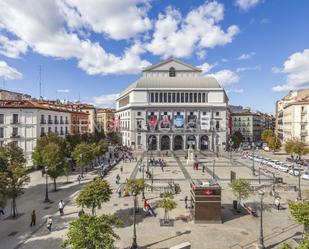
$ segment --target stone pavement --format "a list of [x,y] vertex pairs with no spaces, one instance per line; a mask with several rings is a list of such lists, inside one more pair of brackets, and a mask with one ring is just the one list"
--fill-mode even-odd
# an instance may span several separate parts
[[[173,179],[181,187],[181,192],[173,197],[179,206],[170,213],[170,218],[174,220],[174,227],[160,227],[160,219],[164,217],[163,210],[157,207],[160,200],[160,191],[145,191],[145,195],[157,213],[156,217],[146,217],[142,210],[137,215],[137,240],[140,248],[168,248],[183,242],[189,241],[194,249],[255,248],[257,242],[259,227],[259,219],[249,215],[241,215],[234,212],[232,208],[232,202],[234,198],[227,186],[231,164],[227,158],[215,158],[212,154],[198,154],[198,159],[207,166],[207,170],[204,174],[200,167],[199,171],[193,170],[192,165],[187,165],[183,153],[176,153],[176,156],[162,157],[168,164],[163,173],[160,167],[149,168],[154,171],[154,178],[157,183]],[[67,185],[59,184],[60,189],[57,193],[50,192],[50,198],[55,202],[49,205],[43,203],[44,195],[44,178],[40,177],[40,172],[31,173],[32,182],[18,202],[19,212],[26,213],[16,220],[1,219],[0,236],[1,243],[0,248],[11,249],[19,248],[24,249],[49,249],[60,248],[61,241],[65,236],[70,221],[76,217],[79,209],[74,202],[74,198],[81,187],[76,182],[76,176],[71,176],[75,182]],[[194,224],[190,214],[190,209],[185,209],[183,200],[185,196],[189,196],[189,180],[184,176],[183,166],[192,179],[212,179],[213,171],[212,163],[215,159],[215,173],[222,188],[222,210],[223,224]],[[142,172],[138,171],[136,162],[122,163],[124,171],[120,173],[120,165],[116,166],[106,177],[113,189],[113,195],[109,202],[103,204],[101,209],[97,210],[97,214],[108,213],[116,213],[124,222],[124,226],[115,230],[121,239],[114,244],[118,249],[128,248],[132,241],[133,222],[132,214],[133,197],[118,197],[117,191],[119,187],[115,182],[116,175],[120,174],[122,184],[135,170],[137,179],[142,177]],[[285,241],[295,245],[294,239],[299,238],[302,227],[294,223],[289,217],[286,201],[290,199],[295,199],[297,193],[289,191],[281,191],[283,209],[279,213],[274,207],[272,197],[266,194],[265,199],[264,225],[265,243],[268,248],[276,248]],[[231,166],[238,176],[250,179],[253,177],[250,170],[250,163],[235,155],[235,159],[241,163]],[[38,220],[36,228],[29,228],[31,210],[36,208]],[[57,211],[57,207],[59,199],[64,199],[67,203],[65,207],[65,215],[60,217]],[[45,224],[47,215],[52,215],[54,221],[52,233],[48,233]],[[255,195],[245,202],[258,207],[259,196]],[[92,171],[83,182],[87,182],[97,175]],[[140,195],[139,200],[139,206],[142,207],[143,203]],[[18,232],[13,236],[7,236],[13,232]],[[264,192],[269,193],[270,188],[266,188]],[[147,165],[145,156],[143,162]],[[91,213],[90,209],[85,211]],[[65,181],[65,178],[59,180]]]

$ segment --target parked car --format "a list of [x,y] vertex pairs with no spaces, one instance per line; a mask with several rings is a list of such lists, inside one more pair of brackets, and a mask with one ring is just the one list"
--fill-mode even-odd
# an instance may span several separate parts
[[301,177],[301,178],[305,180],[309,180],[309,172],[304,172]]
[[290,176],[291,175],[297,176],[301,173],[302,169],[294,168],[295,169],[290,169],[289,172]]
[[289,166],[285,164],[280,164],[282,165],[279,165],[278,169],[283,172],[288,172],[290,168]]
[[267,146],[263,147],[263,150],[267,152],[271,151],[269,150],[271,149]]

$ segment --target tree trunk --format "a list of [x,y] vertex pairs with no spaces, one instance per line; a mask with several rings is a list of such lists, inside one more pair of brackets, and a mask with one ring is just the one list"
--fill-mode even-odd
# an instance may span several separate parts
[[84,169],[83,165],[82,167],[81,165],[81,177],[83,177]]
[[66,177],[66,182],[68,185],[69,181],[69,174],[67,174]]
[[57,190],[56,185],[56,178],[53,178],[54,184],[54,192],[58,191]]
[[93,204],[92,209],[92,214],[94,217],[95,213],[95,206]]
[[164,212],[164,223],[168,223],[168,217],[166,209]]
[[17,215],[16,203],[16,199],[14,198],[12,198],[12,217],[16,217]]

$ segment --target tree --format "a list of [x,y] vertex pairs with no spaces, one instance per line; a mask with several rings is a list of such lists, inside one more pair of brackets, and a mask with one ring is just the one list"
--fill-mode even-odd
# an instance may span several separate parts
[[272,139],[274,137],[274,133],[273,130],[269,129],[264,129],[261,135],[261,137],[262,141],[268,144],[270,139]]
[[102,203],[109,201],[112,193],[112,190],[108,182],[105,180],[99,178],[85,185],[81,191],[76,199],[76,203],[80,206],[85,206],[88,208],[92,208],[92,215],[95,215],[95,210],[96,208],[101,206]]
[[164,193],[164,198],[159,203],[159,207],[163,208],[164,210],[164,223],[169,223],[169,218],[168,213],[172,210],[176,208],[177,204],[175,201],[170,198],[170,193]]
[[293,155],[297,155],[300,160],[301,156],[305,155],[309,153],[309,149],[307,145],[307,144],[302,141],[296,140],[287,140],[285,144],[285,149],[286,153],[292,156]]
[[47,172],[46,173],[53,179],[54,185],[54,191],[56,191],[57,190],[56,185],[56,179],[64,173],[65,161],[64,155],[59,145],[54,142],[49,142],[44,148],[41,153],[42,153],[42,158],[43,166],[44,164],[47,168]]
[[241,143],[244,139],[244,138],[241,132],[239,131],[235,131],[232,136],[233,146],[232,146],[234,149],[239,148],[239,147]]
[[82,142],[75,147],[71,154],[74,159],[81,170],[81,176],[83,176],[84,168],[87,165],[92,161],[94,153],[93,152],[93,147],[90,145],[83,142]]
[[271,136],[273,137],[269,137],[268,140],[268,145],[270,149],[274,152],[279,149],[281,148],[281,143],[280,139],[276,136]]
[[82,248],[93,249],[109,249],[114,248],[114,244],[115,240],[120,238],[113,230],[113,226],[119,226],[123,223],[117,216],[113,215],[102,215],[98,217],[86,214],[77,219],[71,222],[67,236],[67,239],[63,242],[62,247],[65,248],[78,249]]
[[23,189],[24,185],[30,181],[25,165],[26,161],[24,157],[22,149],[14,143],[9,143],[0,149],[1,166],[0,173],[0,185],[2,186],[0,190],[2,196],[12,199],[12,216],[16,218],[17,212],[16,198],[22,194],[23,194]]
[[250,182],[246,180],[242,179],[236,179],[229,184],[229,186],[234,194],[238,201],[238,205],[243,200],[247,199],[253,192],[251,188]]
[[7,201],[7,199],[4,193],[2,192],[0,192],[0,208],[5,208]]
[[44,136],[39,139],[38,138],[37,144],[32,154],[32,157],[34,164],[40,168],[46,167],[45,166],[43,160],[43,154],[42,154],[45,147],[46,146],[50,143],[54,143],[58,145],[60,148],[61,153],[63,153],[63,155],[68,157],[70,155],[69,152],[69,145],[63,138],[58,136],[57,134],[50,132]]
[[286,243],[285,243],[279,248],[282,249],[293,249],[293,247]]
[[108,134],[107,132],[107,137],[109,141],[113,144],[117,144],[119,142],[119,138],[117,133],[115,132],[109,132]]
[[292,202],[294,201],[289,201],[288,204],[290,213],[296,223],[301,224],[305,227],[309,227],[309,202],[305,201],[298,201]]

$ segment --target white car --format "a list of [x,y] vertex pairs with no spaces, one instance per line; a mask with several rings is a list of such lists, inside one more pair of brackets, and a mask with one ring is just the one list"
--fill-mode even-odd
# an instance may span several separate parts
[[291,175],[298,176],[299,175],[301,170],[297,168],[294,168],[294,170],[292,169],[289,170],[289,174]]
[[288,165],[284,164],[280,164],[278,168],[280,171],[284,172],[288,172],[290,167]]
[[301,177],[301,178],[305,180],[309,180],[309,172],[304,172]]
[[269,150],[271,149],[267,146],[263,147],[263,150],[267,152],[271,151]]

